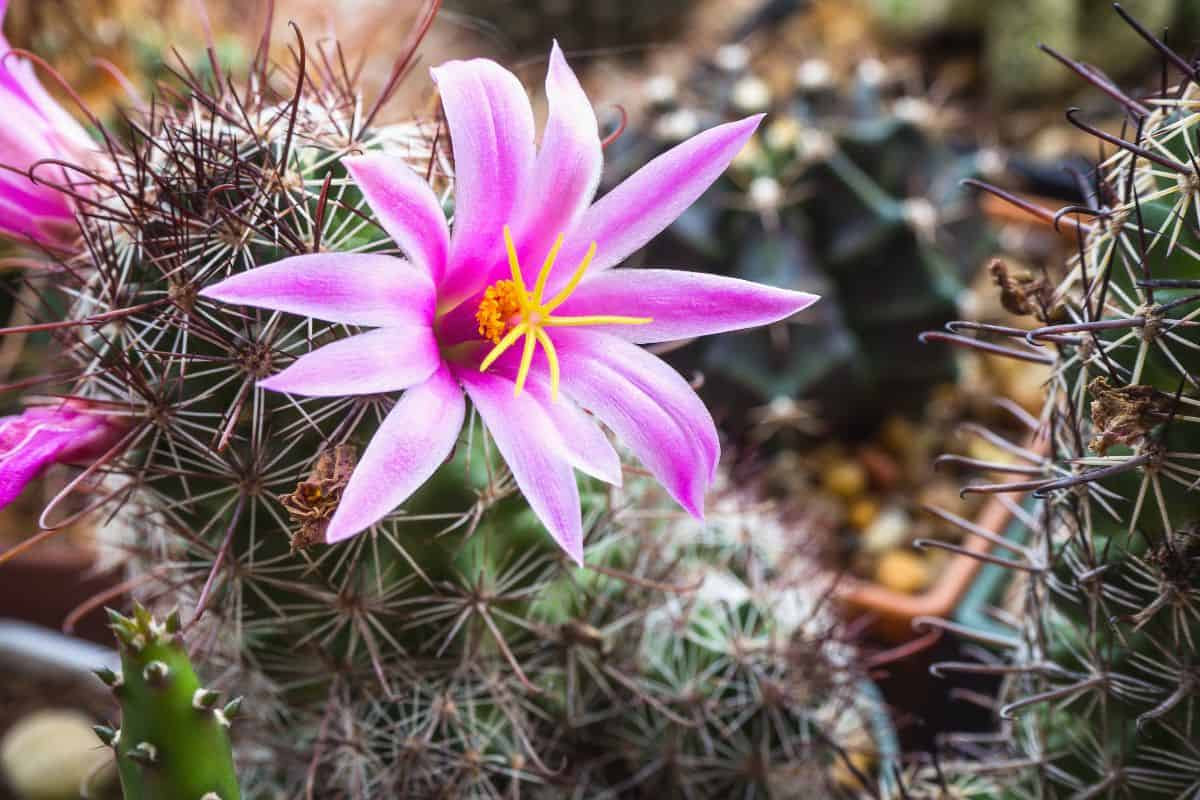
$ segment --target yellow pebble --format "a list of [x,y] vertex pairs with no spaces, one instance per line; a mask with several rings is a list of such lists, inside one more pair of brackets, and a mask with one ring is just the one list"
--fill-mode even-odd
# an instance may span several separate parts
[[887,419],[881,429],[879,438],[881,442],[893,455],[900,456],[905,455],[915,447],[918,435],[914,424],[905,418],[898,416],[892,416]]
[[[862,785],[858,776],[846,764],[844,759],[838,758],[831,767],[831,776],[834,783],[844,788],[860,789]],[[847,758],[861,774],[870,774],[874,759],[873,753],[861,750],[852,750],[847,753]]]
[[1020,459],[1008,451],[995,445],[990,442],[979,437],[972,437],[967,447],[967,455],[973,458],[996,463],[1007,464],[1021,463]]
[[865,469],[858,463],[851,461],[840,461],[833,464],[824,472],[823,483],[827,491],[846,499],[852,499],[860,496],[865,492],[868,480]]
[[930,580],[930,571],[923,558],[913,553],[902,550],[893,550],[883,555],[878,561],[875,577],[877,582],[888,588],[902,593],[915,594],[926,588]]
[[102,746],[92,728],[92,720],[75,711],[45,710],[32,713],[13,725],[0,743],[0,757],[4,778],[20,796],[29,800],[67,800],[80,797],[80,788],[86,783],[93,786],[101,779],[98,774],[112,758],[112,749]]
[[869,498],[865,498],[854,501],[850,506],[847,517],[850,525],[859,530],[865,530],[875,519],[879,513],[879,503]]

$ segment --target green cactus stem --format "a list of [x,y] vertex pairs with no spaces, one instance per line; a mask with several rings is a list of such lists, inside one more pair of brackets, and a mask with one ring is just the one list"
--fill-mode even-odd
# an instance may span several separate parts
[[118,642],[122,668],[120,675],[107,668],[97,671],[99,678],[112,689],[122,708],[120,729],[97,725],[96,732],[101,741],[114,749],[125,800],[238,800],[240,795],[229,734],[230,723],[240,707],[240,698],[219,707],[219,694],[202,686],[182,642],[178,612],[158,621],[139,603],[130,618],[109,609],[111,627]]

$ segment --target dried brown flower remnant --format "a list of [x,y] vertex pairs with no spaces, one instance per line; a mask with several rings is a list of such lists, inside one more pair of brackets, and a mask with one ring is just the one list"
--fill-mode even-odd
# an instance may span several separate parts
[[299,483],[293,493],[279,497],[292,521],[298,525],[292,536],[291,543],[293,552],[305,549],[323,541],[331,517],[340,502],[342,494],[357,461],[357,449],[352,445],[343,443],[321,452],[307,479]]
[[1054,296],[1054,288],[1051,283],[1043,278],[1037,278],[1027,273],[1011,274],[1008,265],[1000,259],[993,259],[988,269],[1001,293],[1001,303],[1005,310],[1015,315],[1022,316],[1032,315],[1039,320],[1045,322],[1056,316],[1057,306]]
[[1161,423],[1170,412],[1173,402],[1171,397],[1151,386],[1137,385],[1118,387],[1111,386],[1106,377],[1098,377],[1087,387],[1092,397],[1091,410],[1094,432],[1090,445],[1091,449],[1102,456],[1115,444],[1132,445],[1139,443],[1156,425]]

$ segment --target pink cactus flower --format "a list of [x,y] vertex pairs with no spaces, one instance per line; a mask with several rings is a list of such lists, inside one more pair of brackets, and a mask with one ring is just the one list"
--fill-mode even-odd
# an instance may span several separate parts
[[[84,129],[49,94],[40,83],[30,62],[12,54],[7,40],[0,33],[0,121],[0,201],[0,235],[59,249],[67,249],[75,237],[75,204],[72,197],[49,184],[65,185],[72,179],[77,183],[80,177],[60,167],[45,165],[36,170],[37,182],[28,178],[27,171],[42,159],[55,159],[79,164],[93,148],[92,141]],[[0,28],[7,9],[8,0],[0,0]]]
[[21,414],[0,418],[0,508],[7,506],[17,498],[26,486],[52,464],[90,461],[99,457],[116,444],[127,429],[117,418],[91,412],[81,403],[69,402],[60,406],[31,408]]
[[579,564],[584,557],[576,469],[614,485],[622,479],[619,458],[598,423],[610,428],[686,510],[699,517],[719,459],[718,435],[710,414],[685,379],[638,344],[678,340],[785,320],[817,297],[720,276],[663,269],[612,269],[669,225],[718,178],[760,124],[758,116],[709,129],[655,159],[594,203],[603,160],[596,116],[574,73],[555,44],[545,84],[549,110],[539,148],[535,146],[534,112],[517,77],[489,60],[453,61],[433,69],[451,136],[457,180],[452,231],[430,186],[398,159],[381,153],[346,158],[344,162],[385,229],[408,259],[366,254],[312,254],[293,257],[228,278],[200,293],[206,298],[376,329],[311,351],[260,384],[266,389],[309,396],[341,396],[405,391],[364,452],[326,532],[329,543],[357,535],[403,503],[445,460],[459,437],[469,396],[530,506],[562,548]]

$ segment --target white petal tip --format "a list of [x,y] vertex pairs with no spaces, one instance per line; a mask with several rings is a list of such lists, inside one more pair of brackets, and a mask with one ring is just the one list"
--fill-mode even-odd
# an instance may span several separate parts
[[349,539],[363,532],[369,526],[359,527],[344,524],[340,516],[339,512],[335,511],[333,518],[330,522],[325,534],[325,542],[330,545],[335,544]]
[[819,295],[802,292],[796,292],[797,300],[796,298],[794,313],[804,310],[813,305],[821,299]]

